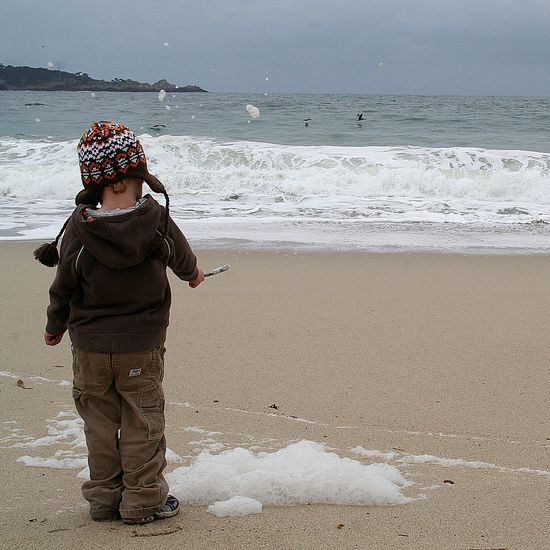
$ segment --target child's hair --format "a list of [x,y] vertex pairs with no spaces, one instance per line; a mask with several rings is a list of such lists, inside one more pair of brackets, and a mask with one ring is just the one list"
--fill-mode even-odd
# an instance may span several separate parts
[[[164,253],[164,240],[168,232],[169,218],[169,197],[163,184],[154,176],[148,172],[146,159],[142,146],[134,134],[125,125],[107,121],[101,121],[91,125],[82,136],[77,147],[82,181],[84,188],[77,195],[74,202],[78,205],[85,204],[95,207],[100,202],[102,190],[109,185],[114,191],[118,183],[127,178],[135,178],[145,181],[153,191],[165,195],[165,217],[162,233],[153,240],[149,252],[149,257],[161,257]],[[52,267],[58,264],[59,260],[57,245],[70,219],[68,218],[53,242],[41,245],[34,252],[34,258],[44,265]]]
[[115,195],[123,193],[127,190],[127,180],[122,180],[112,185],[108,186],[113,193]]

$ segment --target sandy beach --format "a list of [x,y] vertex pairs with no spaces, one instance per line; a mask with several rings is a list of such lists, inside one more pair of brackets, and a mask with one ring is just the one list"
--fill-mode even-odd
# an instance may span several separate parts
[[188,428],[201,428],[226,449],[240,447],[274,451],[304,439],[326,444],[334,453],[367,464],[382,461],[351,451],[357,447],[393,454],[386,460],[413,483],[402,491],[412,502],[398,506],[341,506],[333,505],[265,506],[261,513],[240,518],[217,518],[201,506],[183,506],[178,517],[139,528],[91,521],[80,493],[79,469],[35,468],[16,461],[23,455],[51,457],[64,446],[23,447],[23,443],[47,436],[49,421],[63,411],[74,411],[71,395],[70,343],[67,338],[56,348],[47,348],[42,341],[49,287],[55,273],[31,259],[35,243],[2,241],[0,250],[3,265],[0,396],[2,413],[0,467],[3,499],[0,542],[2,548],[126,548],[245,549],[475,549],[542,550],[550,548],[550,428],[549,424],[550,350],[548,315],[550,308],[550,257],[401,254],[197,251],[203,269],[229,263],[232,270],[208,280],[195,291],[172,276],[173,304],[167,346],[165,382],[168,447],[183,458],[182,464],[170,464],[167,471],[193,462],[202,436]]

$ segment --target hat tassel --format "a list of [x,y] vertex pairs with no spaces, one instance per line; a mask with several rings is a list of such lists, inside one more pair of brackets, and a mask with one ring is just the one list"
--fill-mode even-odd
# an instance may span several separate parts
[[43,244],[34,250],[34,258],[42,264],[49,267],[55,267],[59,262],[59,256],[57,248],[57,244],[54,240],[54,242],[48,243]]
[[53,242],[42,244],[34,250],[34,258],[42,264],[49,267],[55,267],[59,262],[59,254],[57,249],[57,245],[59,240],[70,220],[70,216],[64,223],[59,233]]

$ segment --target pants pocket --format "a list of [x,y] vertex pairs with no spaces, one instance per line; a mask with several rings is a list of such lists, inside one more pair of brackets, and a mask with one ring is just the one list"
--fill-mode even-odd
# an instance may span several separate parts
[[73,350],[73,387],[83,393],[102,394],[108,389],[113,380],[112,370],[110,364],[109,354],[104,354],[82,351],[75,347]]
[[165,423],[164,412],[165,400],[162,388],[154,385],[150,385],[139,389],[138,406],[148,428],[148,440],[160,439],[164,434]]
[[78,361],[78,350],[72,346],[71,347],[72,355],[73,359],[72,364],[73,375],[73,379],[72,396],[74,401],[77,402],[77,405],[81,403],[81,399],[83,396],[83,383],[81,371],[82,371],[81,367]]

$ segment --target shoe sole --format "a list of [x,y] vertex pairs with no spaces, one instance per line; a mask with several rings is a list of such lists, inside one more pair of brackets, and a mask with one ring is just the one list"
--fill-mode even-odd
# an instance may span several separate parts
[[177,509],[167,512],[160,512],[156,514],[149,516],[141,518],[129,518],[123,519],[123,523],[129,525],[143,525],[154,522],[154,521],[161,520],[173,517],[179,513],[179,506]]
[[165,507],[175,506],[175,508],[164,511],[161,511],[151,515],[137,518],[127,518],[123,519],[123,524],[134,525],[141,525],[150,523],[154,521],[159,520],[170,518],[178,514],[179,512],[180,504],[177,498],[171,495],[168,495]]
[[154,515],[155,520],[156,519],[164,519],[168,518],[173,517],[179,513],[179,506],[174,510],[173,510],[166,512],[160,512]]

